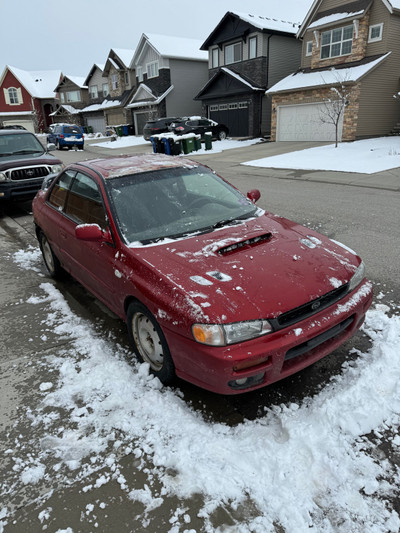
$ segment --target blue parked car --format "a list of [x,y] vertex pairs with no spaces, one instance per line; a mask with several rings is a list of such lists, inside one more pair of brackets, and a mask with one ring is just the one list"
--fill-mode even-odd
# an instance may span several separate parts
[[77,148],[84,149],[84,139],[81,127],[73,124],[54,124],[52,130],[47,136],[47,143],[54,143],[59,151],[65,147],[72,148],[70,147],[76,146]]

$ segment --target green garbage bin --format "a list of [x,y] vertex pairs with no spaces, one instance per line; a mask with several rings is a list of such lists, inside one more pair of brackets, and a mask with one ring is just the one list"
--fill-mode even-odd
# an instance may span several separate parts
[[204,135],[205,146],[205,150],[211,150],[212,148],[212,133],[210,132],[205,132]]
[[187,138],[183,138],[182,141],[182,146],[184,154],[188,154],[192,152],[194,148],[194,137],[189,137]]
[[196,137],[194,139],[194,150],[196,151],[200,150],[202,146],[201,145],[201,135],[196,135]]
[[123,128],[120,124],[120,126],[115,126],[115,129],[118,136],[121,137],[123,136]]

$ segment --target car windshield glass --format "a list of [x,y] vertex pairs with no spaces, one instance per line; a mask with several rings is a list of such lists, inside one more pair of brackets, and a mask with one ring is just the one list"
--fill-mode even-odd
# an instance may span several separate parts
[[120,230],[127,243],[139,241],[145,244],[159,241],[165,238],[179,238],[193,233],[210,232],[223,225],[236,224],[247,218],[255,216],[258,208],[238,191],[216,175],[204,167],[180,167],[115,178],[106,181],[115,210]]
[[68,133],[79,134],[81,133],[80,129],[76,126],[65,126],[64,129],[64,133]]
[[21,133],[21,134],[0,135],[0,157],[8,156],[16,154],[24,154],[43,153],[44,149],[42,145],[34,135],[32,134]]

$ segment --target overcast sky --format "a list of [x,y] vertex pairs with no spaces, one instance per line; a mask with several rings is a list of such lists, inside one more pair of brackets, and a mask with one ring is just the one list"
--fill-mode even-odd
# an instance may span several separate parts
[[205,40],[227,11],[244,12],[294,22],[301,22],[313,0],[92,0],[71,0],[67,2],[48,0],[19,0],[16,4],[6,0],[0,0],[0,74],[7,64],[25,70],[47,70],[58,69],[67,75],[86,76],[94,63],[104,64],[110,48],[125,48],[135,50],[142,32],[156,33]]

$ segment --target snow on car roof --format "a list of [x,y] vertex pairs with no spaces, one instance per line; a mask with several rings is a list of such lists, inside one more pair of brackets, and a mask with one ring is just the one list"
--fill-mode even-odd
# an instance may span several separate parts
[[122,156],[114,158],[100,159],[96,159],[83,162],[79,164],[90,168],[100,173],[105,179],[109,179],[127,175],[138,174],[155,170],[159,170],[164,168],[181,167],[191,168],[199,165],[195,162],[184,158],[175,158],[161,154],[144,154],[133,156]]

